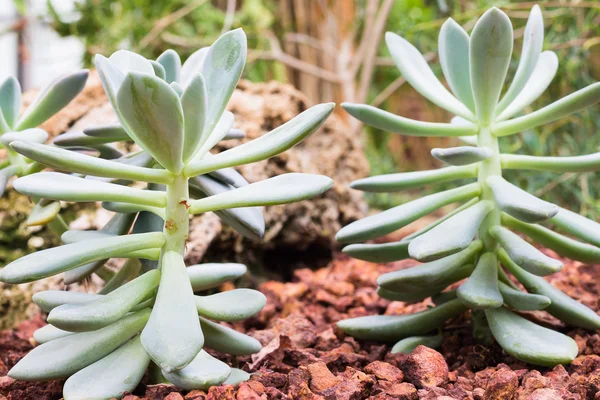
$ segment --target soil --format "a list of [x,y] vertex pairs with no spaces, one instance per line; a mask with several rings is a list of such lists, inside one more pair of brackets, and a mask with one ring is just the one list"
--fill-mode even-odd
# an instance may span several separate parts
[[[291,283],[269,281],[259,287],[269,298],[264,310],[252,319],[233,325],[236,329],[247,332],[261,341],[264,347],[260,353],[235,360],[221,358],[231,363],[235,361],[244,369],[254,373],[250,381],[236,387],[224,385],[201,391],[186,392],[169,385],[148,385],[144,382],[131,394],[125,396],[125,400],[230,399],[243,400],[266,399],[329,399],[333,400],[390,399],[600,399],[600,333],[566,328],[543,312],[529,313],[527,317],[558,329],[575,338],[581,353],[572,364],[553,368],[540,368],[515,360],[494,343],[486,345],[475,343],[471,335],[468,313],[448,322],[444,330],[445,338],[440,352],[421,346],[408,355],[390,355],[390,344],[355,340],[336,329],[335,322],[343,318],[374,314],[399,314],[419,311],[431,304],[429,300],[413,304],[382,300],[375,293],[375,281],[378,274],[413,265],[415,261],[404,261],[387,264],[377,264],[354,260],[339,254],[324,268],[313,270],[307,268],[296,270]],[[34,319],[23,323],[16,330],[0,332],[0,399],[61,399],[62,381],[32,383],[15,381],[4,374],[32,348],[31,333],[44,324],[43,315]],[[564,260],[565,266],[562,271],[552,276],[552,282],[559,288],[597,310],[600,279],[600,265],[585,265]]]

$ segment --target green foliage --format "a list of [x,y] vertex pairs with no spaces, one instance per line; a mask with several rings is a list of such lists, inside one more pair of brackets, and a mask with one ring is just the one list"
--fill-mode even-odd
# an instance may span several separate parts
[[[339,322],[339,328],[361,339],[399,340],[398,349],[408,342],[424,340],[420,336],[439,328],[445,320],[467,308],[473,310],[474,337],[489,330],[506,352],[523,361],[544,366],[568,363],[577,356],[577,344],[569,337],[527,321],[509,309],[542,309],[572,326],[590,329],[600,329],[600,316],[552,286],[541,277],[557,272],[563,267],[563,263],[546,255],[510,229],[523,234],[566,257],[585,262],[597,262],[599,255],[600,224],[540,199],[502,178],[504,170],[564,173],[600,171],[600,154],[560,157],[546,157],[503,154],[499,143],[506,137],[560,120],[600,102],[600,83],[594,83],[533,112],[520,115],[549,85],[557,70],[558,59],[552,51],[542,51],[544,32],[541,9],[534,5],[528,18],[520,61],[509,87],[505,83],[513,48],[513,27],[507,15],[495,7],[485,12],[469,35],[451,18],[442,25],[439,38],[440,62],[452,94],[436,78],[425,59],[411,43],[396,34],[386,33],[386,42],[397,67],[410,85],[431,102],[457,115],[450,123],[432,123],[410,120],[370,106],[346,103],[342,105],[349,114],[367,124],[406,136],[458,137],[469,146],[432,150],[432,155],[450,166],[441,169],[376,176],[353,182],[352,187],[368,192],[392,192],[470,178],[478,181],[425,196],[359,220],[341,229],[336,236],[337,241],[351,244],[342,250],[355,258],[373,261],[390,261],[410,258],[426,263],[383,275],[378,280],[380,296],[389,300],[417,301],[434,295],[436,307],[413,315],[360,317]],[[445,206],[462,201],[462,206],[433,224],[397,242],[381,244],[357,243],[379,238]],[[507,277],[505,269],[526,287],[527,293],[520,292]],[[578,239],[570,238],[541,225],[548,223]],[[442,291],[465,278],[455,291]]]
[[[42,165],[71,173],[41,172],[18,178],[13,186],[19,191],[33,197],[72,202],[103,201],[103,207],[117,212],[103,229],[96,231],[66,231],[62,236],[64,245],[22,257],[0,270],[0,280],[9,283],[24,283],[63,273],[65,282],[75,282],[95,273],[107,282],[98,294],[48,291],[36,294],[33,301],[49,314],[49,324],[34,335],[42,344],[20,361],[8,374],[23,381],[65,378],[64,399],[119,397],[136,387],[150,364],[173,384],[188,389],[204,389],[226,381],[237,382],[249,376],[206,353],[205,348],[235,356],[255,354],[262,347],[257,340],[218,323],[243,320],[261,311],[267,300],[259,291],[241,289],[205,296],[194,295],[197,291],[211,289],[242,276],[247,268],[239,264],[202,264],[186,268],[183,257],[189,232],[189,215],[213,211],[243,235],[259,239],[264,232],[264,221],[259,206],[283,204],[310,198],[328,190],[334,182],[326,176],[298,173],[286,174],[250,184],[231,167],[264,160],[284,152],[317,130],[333,110],[333,104],[318,104],[262,137],[215,155],[209,152],[219,141],[245,136],[233,128],[233,114],[224,110],[246,64],[246,36],[240,28],[222,35],[214,44],[191,55],[183,65],[178,54],[169,49],[154,61],[128,51],[119,50],[107,58],[97,54],[95,61],[102,83],[120,123],[59,136],[53,145],[40,144],[35,131],[8,142],[12,150]],[[114,142],[134,141],[143,151],[125,155],[109,150]],[[117,273],[103,267],[108,258],[128,259]]]

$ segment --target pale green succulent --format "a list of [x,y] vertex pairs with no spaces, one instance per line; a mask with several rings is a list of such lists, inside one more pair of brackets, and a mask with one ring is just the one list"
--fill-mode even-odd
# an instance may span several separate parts
[[[115,160],[91,156],[59,147],[24,141],[11,142],[13,150],[44,165],[75,175],[45,171],[15,180],[15,188],[24,194],[64,201],[103,201],[106,206],[119,212],[102,231],[68,231],[63,236],[66,245],[28,255],[8,265],[0,271],[0,280],[9,283],[23,283],[70,271],[113,257],[130,259],[113,278],[126,271],[115,283],[110,279],[100,295],[65,292],[42,292],[35,296],[36,303],[49,313],[49,325],[36,332],[36,338],[43,343],[28,354],[9,372],[9,376],[25,380],[42,380],[68,377],[64,389],[64,399],[109,399],[135,389],[150,364],[152,377],[159,371],[169,381],[185,389],[206,388],[212,385],[244,379],[247,375],[210,356],[203,347],[235,355],[249,355],[261,349],[258,340],[221,325],[217,321],[237,321],[258,313],[265,304],[265,297],[258,291],[239,289],[208,296],[195,296],[193,292],[215,287],[244,273],[245,267],[239,264],[204,264],[186,268],[183,256],[188,235],[190,215],[211,211],[220,212],[299,201],[321,194],[332,186],[332,179],[320,175],[291,173],[250,184],[226,169],[272,157],[290,148],[315,131],[333,111],[333,103],[314,106],[280,127],[256,139],[215,155],[207,152],[231,131],[233,117],[225,107],[241,75],[246,60],[246,37],[241,29],[225,33],[207,50],[203,62],[190,72],[190,79],[177,86],[162,79],[177,74],[179,66],[170,52],[163,68],[165,75],[161,77],[157,64],[131,52],[120,51],[107,58],[97,55],[96,63],[104,88],[122,127],[112,131],[123,139],[131,138],[144,152]],[[262,219],[253,214],[224,213],[244,229],[260,231]],[[97,137],[109,140],[109,130],[99,128]],[[136,259],[157,260],[155,269],[151,263],[140,266]],[[126,186],[130,182],[146,182],[147,188]],[[128,234],[134,215],[139,212],[132,232]],[[190,195],[193,190],[203,193],[196,200]],[[150,156],[150,162],[139,161]]]
[[[427,99],[457,116],[449,123],[433,123],[410,120],[366,105],[342,104],[346,111],[359,120],[383,130],[413,136],[460,137],[471,146],[433,150],[431,155],[451,165],[442,169],[377,176],[354,181],[351,187],[368,192],[390,192],[461,179],[477,180],[461,187],[429,195],[352,223],[338,232],[337,240],[343,243],[358,243],[382,237],[448,204],[462,202],[460,207],[431,225],[397,242],[381,244],[352,244],[344,248],[344,252],[358,259],[383,262],[412,258],[425,264],[381,275],[378,280],[378,295],[390,300],[417,301],[433,296],[435,307],[414,315],[392,316],[370,316],[340,321],[338,327],[357,338],[399,341],[394,351],[410,349],[416,342],[440,343],[435,337],[413,338],[437,330],[448,319],[469,309],[474,310],[474,320],[486,320],[492,335],[505,351],[522,360],[538,365],[555,365],[572,361],[578,354],[577,344],[570,337],[538,325],[519,315],[519,311],[544,310],[570,325],[590,329],[600,329],[600,317],[592,310],[569,297],[542,278],[561,269],[563,263],[547,256],[512,231],[523,234],[563,256],[585,262],[600,262],[600,225],[577,214],[541,200],[506,181],[502,176],[503,169],[561,172],[595,171],[600,169],[600,153],[571,157],[540,157],[500,154],[498,142],[501,137],[528,130],[586,108],[600,101],[600,84],[595,83],[539,110],[522,116],[516,116],[546,89],[557,71],[558,61],[553,51],[542,51],[544,28],[541,10],[535,5],[527,22],[520,62],[511,84],[501,97],[513,48],[513,30],[509,18],[497,8],[490,9],[478,20],[470,36],[451,18],[443,25],[439,38],[439,54],[443,73],[454,95],[448,91],[435,76],[418,50],[398,35],[387,32],[386,41],[390,52],[403,77]],[[528,290],[523,293],[507,276],[506,269]],[[557,233],[539,223],[550,224],[581,241]],[[454,291],[441,291],[464,278],[468,279]],[[481,331],[481,323],[474,326]]]
[[[10,148],[10,143],[19,140],[40,143],[45,143],[48,138],[48,133],[38,127],[60,111],[72,101],[83,89],[87,80],[88,70],[82,70],[57,79],[40,92],[35,101],[21,114],[21,88],[18,80],[13,77],[7,78],[0,86],[0,148],[6,148],[6,160],[0,160],[0,197],[4,193],[8,180],[14,176],[20,177],[40,171],[43,166],[21,155]],[[38,199],[34,208],[28,217],[27,224],[34,226],[49,223],[51,228],[59,235],[66,229],[63,221],[58,215],[60,208],[60,202]]]

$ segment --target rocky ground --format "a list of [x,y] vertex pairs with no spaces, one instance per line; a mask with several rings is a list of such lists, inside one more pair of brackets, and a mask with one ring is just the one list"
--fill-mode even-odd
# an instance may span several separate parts
[[[382,343],[358,341],[336,329],[335,322],[344,318],[377,313],[400,314],[421,310],[430,305],[429,300],[414,304],[391,302],[378,298],[375,293],[375,280],[379,274],[412,265],[413,260],[382,265],[353,260],[339,255],[327,267],[316,270],[302,269],[295,271],[293,281],[289,283],[269,281],[259,287],[268,297],[267,307],[253,319],[234,325],[237,329],[248,332],[264,344],[263,351],[253,356],[236,360],[242,368],[255,374],[250,381],[237,386],[216,386],[207,391],[182,392],[173,386],[141,384],[126,400],[237,399],[329,399],[333,400],[386,399],[600,399],[600,333],[581,330],[569,330],[543,312],[529,314],[530,318],[564,331],[579,343],[580,355],[572,364],[551,369],[532,366],[516,360],[506,354],[495,344],[483,346],[474,342],[471,336],[468,314],[449,322],[444,330],[445,338],[442,348],[438,351],[421,346],[408,355],[389,355],[390,346]],[[26,383],[15,381],[4,375],[32,346],[30,340],[31,332],[45,323],[41,316],[21,324],[17,330],[0,332],[0,399],[60,399],[62,382]],[[597,310],[600,279],[600,267],[566,262],[564,269],[551,278],[555,285]]]

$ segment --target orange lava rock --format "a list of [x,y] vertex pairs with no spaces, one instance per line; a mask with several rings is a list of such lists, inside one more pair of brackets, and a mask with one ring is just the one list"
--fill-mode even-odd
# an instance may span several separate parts
[[519,382],[516,373],[507,368],[501,368],[492,374],[485,390],[483,398],[485,400],[508,400],[512,399],[518,387]]
[[166,400],[184,400],[183,396],[179,393],[173,392],[169,394],[163,399]]
[[201,390],[193,390],[184,396],[184,399],[189,400],[204,400],[206,397],[206,392],[205,392]]
[[340,383],[339,381],[331,372],[327,367],[325,363],[321,362],[317,362],[309,365],[307,367],[311,379],[310,382],[310,386],[311,390],[318,393],[330,388]]
[[254,390],[246,383],[241,383],[239,386],[236,397],[236,400],[261,400],[261,398],[259,394]]
[[443,356],[438,352],[425,346],[419,345],[409,355],[401,366],[402,370],[407,381],[411,383],[418,388],[434,387],[439,385],[447,380],[449,371],[448,366]]
[[364,370],[368,373],[376,376],[380,380],[385,380],[393,382],[400,382],[404,379],[404,375],[402,371],[396,367],[386,362],[378,361],[374,361],[366,366]]
[[541,388],[537,389],[527,397],[527,400],[564,400],[559,391],[553,389],[547,388]]
[[406,382],[402,382],[404,383],[399,383],[392,385],[386,393],[396,399],[405,400],[413,400],[418,398],[417,390],[414,385]]
[[234,387],[231,385],[225,385],[221,386],[214,386],[210,388],[207,395],[206,400],[235,400]]

